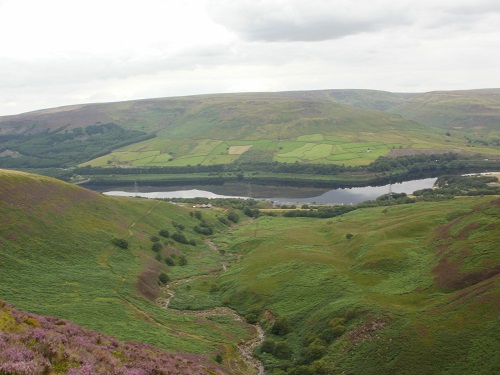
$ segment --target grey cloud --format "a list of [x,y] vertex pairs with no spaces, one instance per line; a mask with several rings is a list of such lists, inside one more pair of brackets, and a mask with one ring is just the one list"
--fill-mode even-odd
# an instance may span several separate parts
[[331,17],[327,18],[296,21],[274,19],[270,18],[264,18],[243,26],[239,31],[243,35],[245,39],[264,41],[321,41],[340,38],[345,36],[374,30],[378,27],[377,23],[361,20],[348,20]]
[[210,66],[219,65],[223,62],[234,62],[230,48],[226,45],[221,44],[194,48],[194,46],[175,53],[161,52],[156,56],[137,56],[132,53],[111,56],[89,55],[75,54],[58,59],[54,58],[44,61],[31,61],[12,59],[3,59],[0,63],[0,72],[9,72],[9,74],[0,74],[0,87],[7,89],[27,87],[42,87],[47,85],[52,86],[62,84],[75,84],[96,81],[119,79],[127,79],[132,77],[153,75],[163,71],[176,71],[193,69],[203,66]]
[[471,1],[464,0],[458,1],[451,2],[443,7],[444,11],[450,14],[469,16],[483,15],[493,13],[500,13],[500,2],[497,0],[483,0]]
[[418,1],[404,0],[312,0],[306,1],[300,0],[209,0],[208,9],[214,21],[219,23],[248,41],[278,42],[283,41],[322,41],[342,38],[346,36],[369,32],[376,32],[391,28],[408,27],[433,28],[444,25],[461,27],[481,22],[482,17],[500,13],[500,2],[496,0],[443,0],[439,1],[423,0]]
[[246,40],[267,41],[275,42],[280,41],[323,41],[380,29],[407,22],[407,15],[403,13],[396,15],[401,9],[401,5],[391,5],[389,1],[380,1],[373,0],[362,5],[352,1],[331,1],[311,0],[306,2],[302,1],[281,1],[277,0],[265,1],[229,1],[215,0],[209,3],[208,9],[214,21],[219,23],[240,35]]

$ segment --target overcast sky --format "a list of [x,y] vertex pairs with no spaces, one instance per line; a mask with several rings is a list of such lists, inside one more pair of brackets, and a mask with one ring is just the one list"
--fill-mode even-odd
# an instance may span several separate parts
[[403,92],[500,87],[500,0],[115,0],[0,0],[0,116],[71,104],[227,92],[361,88]]

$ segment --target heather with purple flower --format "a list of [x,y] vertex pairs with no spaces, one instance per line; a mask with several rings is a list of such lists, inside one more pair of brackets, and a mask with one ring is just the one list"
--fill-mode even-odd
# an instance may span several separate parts
[[130,342],[122,343],[111,337],[81,327],[68,321],[53,317],[46,317],[20,311],[0,300],[0,374],[25,375],[64,373],[72,375],[108,374],[117,375],[182,374],[226,374],[222,368],[210,364],[204,365],[195,362],[198,358],[192,355],[172,354],[163,352],[144,343]]

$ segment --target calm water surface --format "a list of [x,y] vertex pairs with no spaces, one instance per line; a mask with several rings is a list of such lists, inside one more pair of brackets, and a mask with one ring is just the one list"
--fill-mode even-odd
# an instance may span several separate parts
[[[434,184],[437,178],[428,178],[426,179],[414,180],[390,185],[371,187],[362,187],[338,189],[329,190],[323,194],[309,197],[293,198],[289,198],[279,195],[273,196],[272,191],[269,197],[258,199],[265,199],[280,203],[310,203],[333,204],[354,204],[368,200],[372,200],[391,191],[394,193],[405,193],[410,194],[417,190],[431,188]],[[113,191],[104,192],[104,194],[116,196],[133,196],[149,198],[194,198],[198,197],[211,198],[248,198],[248,197],[237,195],[220,195],[206,190],[191,189],[187,190],[181,190],[164,192],[135,192]],[[279,192],[282,193],[282,188]]]

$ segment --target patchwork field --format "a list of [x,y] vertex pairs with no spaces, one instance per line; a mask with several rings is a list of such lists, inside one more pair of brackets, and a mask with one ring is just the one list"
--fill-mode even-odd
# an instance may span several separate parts
[[[312,134],[300,136],[293,139],[271,141],[267,140],[248,140],[228,141],[204,139],[181,142],[172,142],[168,140],[153,139],[129,146],[115,151],[110,154],[82,164],[84,165],[99,166],[182,166],[226,164],[239,160],[248,161],[279,162],[283,163],[342,164],[351,166],[368,164],[396,149],[418,149],[451,150],[460,151],[464,146],[464,141],[444,136],[438,137],[434,136],[432,140],[422,134],[415,133],[404,136],[398,136],[391,134],[360,133],[354,137],[344,136],[324,136],[320,134]],[[475,148],[475,152],[490,152],[500,154],[500,150]]]
[[498,90],[478,90],[416,94],[400,94],[367,90],[322,90],[294,92],[221,94],[82,105],[0,118],[0,166],[12,168],[72,167],[77,165],[134,167],[183,166],[226,164],[237,162],[268,162],[322,164],[366,165],[394,150],[421,151],[464,151],[498,156],[500,152],[498,121],[500,117]]

